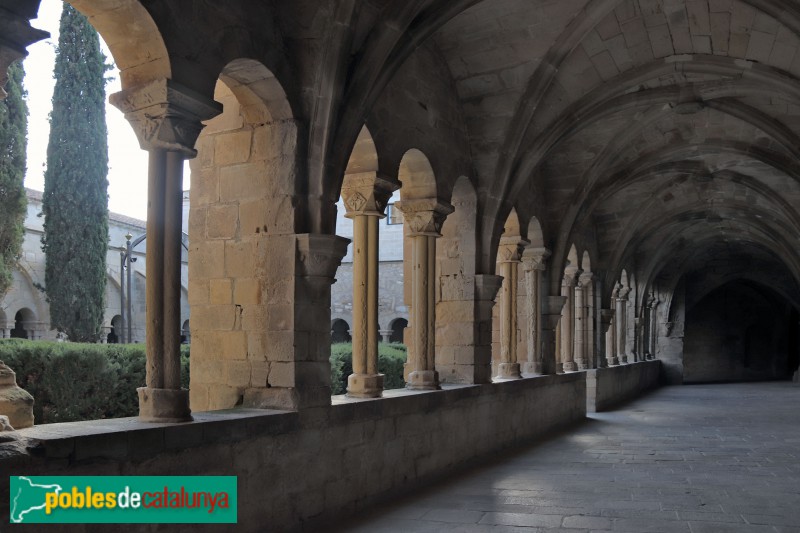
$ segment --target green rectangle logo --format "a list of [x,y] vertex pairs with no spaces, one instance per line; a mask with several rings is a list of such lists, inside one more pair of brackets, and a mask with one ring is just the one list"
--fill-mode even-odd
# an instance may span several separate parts
[[233,476],[11,476],[10,481],[10,523],[237,523],[237,478]]

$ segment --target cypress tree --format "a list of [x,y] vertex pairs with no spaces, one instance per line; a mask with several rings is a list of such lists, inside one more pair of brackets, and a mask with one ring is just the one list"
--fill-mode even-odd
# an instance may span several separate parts
[[105,119],[105,58],[100,49],[99,37],[86,18],[65,2],[61,16],[54,74],[56,82],[53,96],[43,202],[44,232],[42,243],[46,258],[46,292],[50,305],[51,325],[72,341],[93,342],[99,338],[103,321],[106,280],[106,257],[108,241],[107,180],[108,164],[107,131]]
[[24,71],[21,62],[16,62],[8,69],[9,79],[5,89],[8,94],[5,100],[0,100],[0,299],[4,296],[10,287],[12,279],[12,273],[18,257],[23,237],[23,227],[26,208],[26,197],[23,184],[26,167],[27,104],[24,99],[26,95],[22,85]]

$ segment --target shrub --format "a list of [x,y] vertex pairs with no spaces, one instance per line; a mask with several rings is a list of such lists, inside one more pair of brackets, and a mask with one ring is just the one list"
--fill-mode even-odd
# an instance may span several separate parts
[[[134,416],[138,414],[138,399],[136,388],[145,385],[145,346],[141,344],[90,344],[10,339],[0,341],[0,359],[16,372],[18,385],[32,394],[35,400],[34,413],[36,424]],[[188,389],[189,377],[189,346],[184,344],[181,349],[182,386]]]
[[[385,375],[384,382],[384,389],[391,389],[403,388],[405,384],[403,377],[403,368],[407,357],[406,346],[402,344],[390,344],[378,343],[378,370]],[[352,373],[352,343],[336,343],[331,345],[331,382],[332,394],[342,394],[346,392],[348,376]]]

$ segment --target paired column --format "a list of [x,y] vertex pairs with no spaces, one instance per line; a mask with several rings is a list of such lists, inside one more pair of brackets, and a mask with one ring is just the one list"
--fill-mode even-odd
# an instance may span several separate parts
[[583,289],[585,303],[584,326],[585,330],[584,361],[585,365],[582,369],[594,368],[596,364],[597,347],[595,318],[596,316],[595,304],[594,275],[590,272],[584,272],[580,277],[579,282]]
[[535,249],[526,249],[522,257],[527,294],[526,332],[527,338],[527,348],[526,361],[522,364],[522,375],[535,375],[543,373],[542,362],[542,308],[541,287],[543,273],[546,267],[546,260],[551,253],[542,247]]
[[563,369],[564,372],[576,371],[577,367],[574,360],[575,342],[575,320],[574,316],[575,306],[575,286],[578,269],[574,267],[566,267],[564,277],[562,283],[562,296],[566,297],[566,302],[562,314],[562,318],[560,326],[561,336],[561,350]]
[[110,102],[122,110],[134,128],[142,148],[149,151],[146,262],[148,281],[146,285],[146,350],[147,354],[146,387],[139,388],[140,420],[158,422],[191,420],[188,391],[180,388],[180,321],[182,194],[183,167],[184,159],[195,157],[194,144],[203,126],[202,122],[221,112],[221,105],[169,80],[163,79],[111,95]]
[[416,199],[398,202],[394,205],[402,211],[409,230],[408,237],[411,242],[412,277],[411,282],[411,331],[414,356],[407,380],[407,387],[416,390],[434,390],[440,388],[438,373],[435,369],[435,280],[436,238],[441,236],[440,231],[446,216],[453,211],[453,207],[433,199]]
[[517,359],[517,335],[518,267],[524,247],[528,242],[517,236],[513,237],[502,237],[499,248],[498,261],[500,268],[500,274],[503,278],[501,291],[500,326],[500,361],[498,367],[498,379],[521,379],[520,365]]
[[657,327],[657,307],[659,302],[653,295],[649,302],[649,332],[647,360],[655,359],[656,349]]
[[378,372],[378,318],[379,220],[385,217],[384,211],[392,192],[398,189],[400,184],[378,175],[374,172],[345,175],[342,194],[347,212],[345,216],[353,220],[353,292],[352,359],[353,373],[348,378],[347,396],[366,398],[378,397],[382,394],[384,376]]
[[543,298],[542,307],[542,323],[541,336],[542,358],[542,374],[554,374],[563,370],[559,367],[558,356],[559,353],[557,343],[558,330],[561,323],[563,310],[566,304],[566,297],[562,296],[550,296]]
[[614,366],[618,364],[615,351],[614,336],[614,326],[613,318],[615,311],[612,309],[602,309],[600,312],[600,321],[602,340],[603,342],[602,347],[604,351],[598,359],[598,367],[603,368],[609,366]]
[[627,336],[627,313],[626,306],[629,289],[622,287],[614,290],[617,294],[615,299],[616,311],[615,319],[616,325],[616,335],[615,335],[617,359],[619,364],[624,364],[628,362],[628,357],[626,352]]

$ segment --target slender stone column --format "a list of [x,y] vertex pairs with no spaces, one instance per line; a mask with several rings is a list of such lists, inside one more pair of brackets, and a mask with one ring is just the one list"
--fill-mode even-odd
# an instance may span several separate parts
[[518,266],[521,261],[521,256],[524,245],[528,243],[516,236],[501,238],[498,256],[498,263],[500,267],[500,274],[503,278],[501,293],[500,324],[500,361],[498,365],[498,379],[521,379],[520,366],[517,357],[517,310]]
[[542,274],[546,267],[546,260],[551,253],[542,247],[535,249],[526,249],[522,257],[527,293],[527,307],[525,331],[527,335],[527,349],[526,360],[523,364],[521,372],[525,376],[542,374],[542,345],[541,341],[542,319],[542,305],[541,290]]
[[593,368],[597,365],[596,358],[597,349],[596,344],[595,321],[595,304],[594,275],[590,272],[584,272],[579,279],[579,283],[583,288],[585,309],[584,318],[585,341],[584,346],[583,355],[585,366],[583,369]]
[[650,360],[655,359],[656,349],[657,327],[657,307],[660,302],[653,296],[650,301],[649,311],[650,309],[649,324],[649,352],[646,358]]
[[407,387],[416,390],[434,390],[440,388],[438,373],[435,369],[435,261],[436,238],[440,236],[441,227],[447,215],[453,211],[453,207],[433,199],[418,199],[398,202],[395,206],[402,211],[410,230],[408,236],[411,242],[412,280],[412,342],[414,351],[413,370],[408,373]]
[[574,317],[575,305],[575,283],[578,269],[574,267],[566,267],[564,277],[562,283],[562,296],[566,296],[566,301],[562,315],[561,328],[561,349],[563,368],[564,373],[577,370],[574,360],[574,353],[575,347],[574,343],[575,321]]
[[617,292],[618,296],[615,300],[616,306],[616,314],[615,318],[616,326],[616,334],[615,336],[617,357],[620,365],[628,362],[628,357],[626,353],[627,326],[626,305],[629,289],[622,287]]
[[614,332],[613,321],[614,309],[602,309],[600,312],[600,323],[602,339],[603,343],[602,348],[604,351],[598,359],[598,367],[603,368],[617,364],[616,359],[614,343]]
[[474,283],[475,313],[475,326],[476,330],[473,335],[477,340],[474,347],[472,359],[474,367],[471,373],[473,377],[472,383],[492,383],[492,335],[493,309],[498,292],[502,285],[503,279],[498,275],[476,274]]
[[147,321],[146,326],[146,387],[139,388],[140,420],[156,422],[175,422],[191,420],[188,391],[180,388],[180,287],[183,163],[185,158],[195,156],[194,144],[203,126],[202,122],[221,112],[221,105],[169,80],[161,79],[111,95],[110,102],[123,111],[136,132],[141,147],[149,152],[148,186],[147,253],[146,259],[148,278],[146,289]]
[[542,327],[541,331],[542,339],[542,374],[554,374],[558,372],[556,337],[556,333],[560,323],[563,309],[566,303],[566,297],[562,296],[549,296],[543,300],[542,313]]
[[352,219],[354,223],[353,250],[353,322],[352,328],[353,348],[353,373],[348,378],[347,396],[363,398],[378,397],[382,395],[384,376],[377,370],[378,350],[378,246],[378,221],[385,216],[384,210],[393,191],[398,189],[400,184],[380,176],[372,172],[345,175],[342,194],[347,212],[345,216]]
[[12,2],[3,2],[0,6],[0,100],[4,99],[7,95],[4,88],[8,81],[7,70],[12,63],[27,56],[26,47],[49,36],[48,32],[34,28],[30,24],[30,20],[37,17],[40,0],[16,0]]
[[574,362],[578,370],[583,370],[587,368],[585,356],[586,352],[586,343],[585,339],[586,327],[586,320],[585,316],[586,312],[585,297],[585,289],[579,281],[574,288],[574,311],[575,315],[574,319],[575,323],[574,334]]

